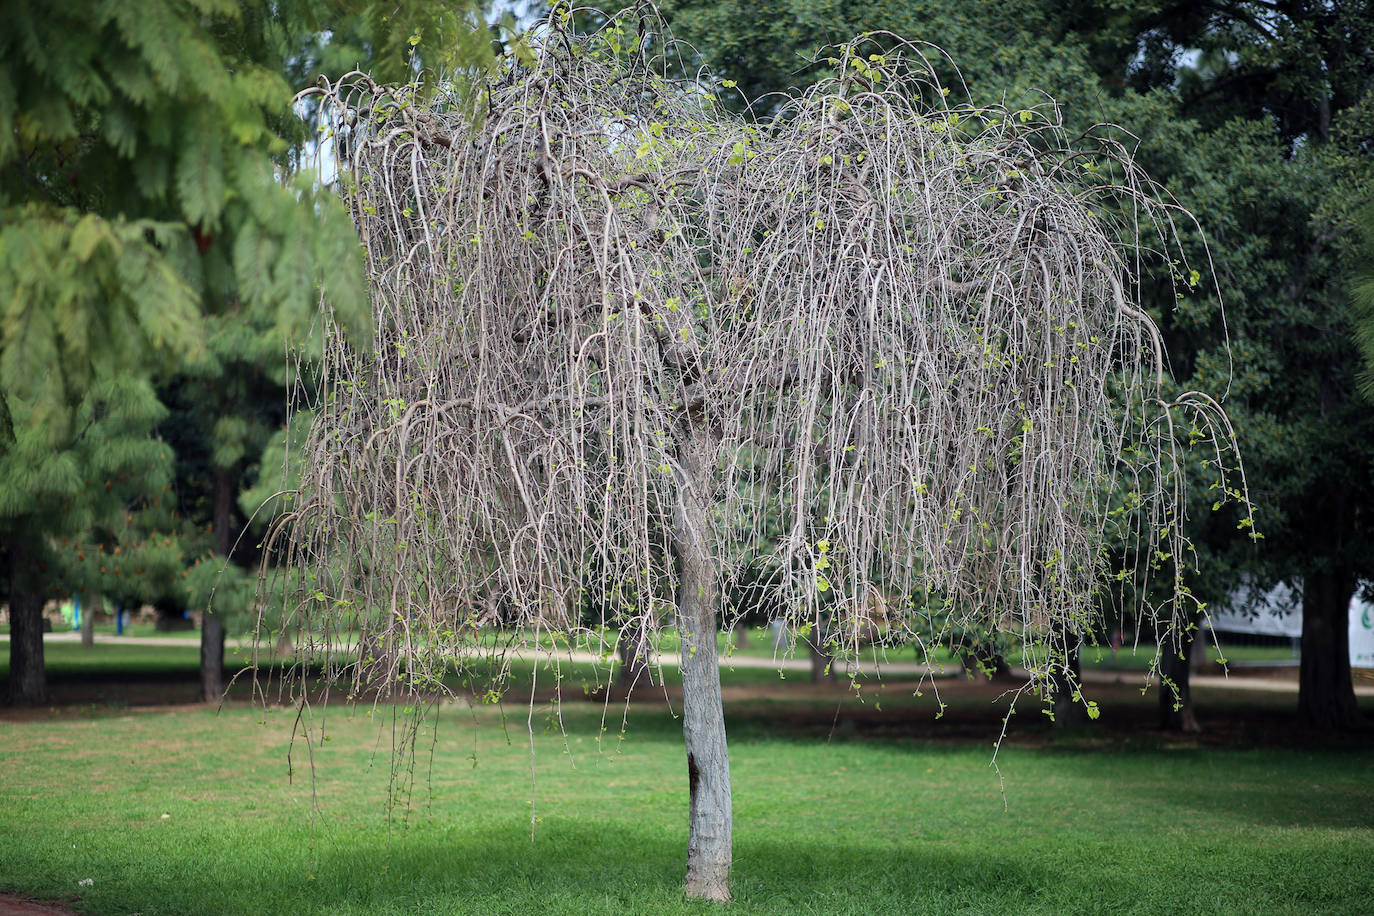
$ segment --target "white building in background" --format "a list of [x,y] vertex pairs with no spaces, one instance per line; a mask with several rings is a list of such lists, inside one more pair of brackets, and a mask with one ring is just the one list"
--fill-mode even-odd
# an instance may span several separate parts
[[[1209,609],[1210,625],[1213,632],[1300,638],[1302,631],[1301,593],[1283,582],[1266,592],[1244,587],[1237,591],[1227,605]],[[1362,583],[1349,606],[1349,642],[1350,662],[1353,667],[1374,667],[1374,603],[1364,600],[1361,594],[1369,583]]]

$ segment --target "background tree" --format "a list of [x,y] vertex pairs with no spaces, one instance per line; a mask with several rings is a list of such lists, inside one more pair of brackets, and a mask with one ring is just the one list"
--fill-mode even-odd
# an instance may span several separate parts
[[201,697],[208,701],[217,700],[224,691],[224,653],[226,622],[235,620],[246,627],[251,619],[251,605],[230,599],[259,558],[254,542],[241,538],[245,517],[239,513],[238,500],[249,465],[261,454],[271,436],[285,421],[289,359],[285,339],[262,309],[257,314],[240,306],[225,314],[207,317],[207,357],[189,366],[165,386],[161,396],[173,413],[164,426],[177,454],[176,488],[183,517],[202,538],[204,551],[219,560],[224,589],[217,589],[215,581],[203,582],[199,575],[185,605],[202,611],[201,646]]
[[1359,380],[1360,390],[1367,400],[1374,400],[1374,204],[1357,214],[1356,226],[1360,245],[1356,257],[1356,271],[1351,290],[1353,302],[1357,342],[1360,347],[1364,362],[1364,370]]
[[[1070,678],[1069,651],[1096,611],[1108,528],[1145,534],[1163,555],[1182,553],[1175,418],[1210,427],[1220,416],[1204,394],[1161,399],[1165,367],[1155,326],[1130,300],[1136,226],[1105,221],[1124,192],[1160,227],[1171,218],[1109,133],[1068,150],[1053,110],[952,107],[925,58],[861,42],[835,50],[832,77],[784,103],[768,128],[720,112],[698,88],[665,77],[663,38],[642,15],[619,18],[588,40],[574,39],[557,15],[487,88],[475,129],[445,89],[383,88],[360,76],[321,89],[326,129],[342,139],[345,195],[367,247],[376,318],[373,349],[362,353],[332,333],[300,490],[288,516],[301,589],[285,608],[305,634],[356,635],[361,655],[341,671],[326,653],[319,660],[356,695],[370,690],[442,691],[447,667],[464,663],[483,608],[496,601],[506,625],[578,631],[575,612],[590,596],[611,628],[652,626],[672,614],[682,637],[684,724],[690,791],[687,891],[694,897],[727,898],[732,808],[715,639],[723,585],[740,563],[762,560],[780,572],[772,588],[785,615],[858,638],[881,608],[893,641],[927,629],[927,595],[958,632],[998,607],[1038,685]],[[1125,495],[1138,511],[1115,513],[1117,469],[1129,460],[1136,471]]]
[[[254,270],[254,246],[274,257],[278,239],[252,236],[237,241],[246,251],[235,250],[236,270],[213,291],[218,301],[205,315],[207,347],[204,358],[191,364],[163,390],[180,405],[172,423],[180,423],[178,493],[186,504],[185,514],[208,528],[221,573],[212,578],[205,569],[190,577],[189,601],[204,612],[201,634],[201,695],[207,701],[219,698],[224,689],[225,622],[251,620],[251,589],[245,587],[261,555],[242,535],[245,519],[259,508],[238,512],[240,494],[271,434],[283,424],[299,364],[315,360],[318,350],[290,337],[279,313],[283,297],[270,274]],[[406,79],[417,73],[480,65],[492,58],[491,35],[483,26],[479,5],[470,1],[381,3],[327,0],[280,9],[268,20],[260,63],[282,73],[292,90],[360,66],[389,79]],[[319,155],[319,137],[306,136],[303,121],[286,120],[278,129],[291,146],[284,158],[297,167]],[[360,290],[361,278],[348,272],[354,262],[344,259],[338,283]],[[336,303],[335,307],[357,309],[357,297]],[[316,172],[308,176],[320,181],[328,177]]]
[[[57,587],[50,558],[54,537],[86,535],[102,493],[85,487],[113,460],[101,452],[100,465],[80,466],[95,427],[79,420],[119,409],[143,418],[142,434],[126,423],[118,427],[133,452],[160,410],[148,381],[205,356],[204,319],[247,297],[274,314],[279,330],[306,329],[315,313],[317,283],[326,282],[342,317],[362,315],[364,302],[352,228],[337,205],[315,195],[309,186],[284,187],[275,157],[288,148],[276,129],[287,122],[291,93],[281,74],[281,21],[269,3],[229,4],[208,0],[144,0],[136,3],[90,2],[62,4],[11,3],[0,45],[0,300],[6,305],[0,329],[0,396],[6,409],[0,437],[0,533],[10,573],[12,701],[37,703],[43,694],[40,606]],[[242,296],[234,291],[245,277],[252,282]]]
[[[830,4],[795,0],[790,15],[765,15],[758,5],[669,0],[664,9],[677,32],[740,84],[739,100],[763,97],[810,73],[804,62],[829,35],[884,28],[933,41],[958,61],[974,96],[1025,105],[1038,87],[1058,98],[1072,131],[1107,120],[1139,137],[1138,160],[1180,203],[1202,218],[1222,295],[1205,288],[1180,300],[1172,283],[1146,283],[1142,299],[1161,326],[1180,386],[1226,393],[1252,480],[1264,542],[1256,547],[1234,512],[1211,515],[1205,487],[1196,489],[1189,534],[1200,555],[1190,586],[1204,602],[1225,601],[1246,577],[1303,584],[1304,636],[1299,710],[1303,720],[1316,727],[1343,727],[1357,718],[1349,674],[1345,614],[1357,580],[1374,575],[1374,558],[1363,530],[1371,502],[1369,411],[1354,396],[1358,361],[1349,330],[1347,280],[1353,270],[1350,214],[1371,199],[1374,100],[1374,8],[1367,2],[1142,3],[996,3]],[[1201,234],[1182,223],[1183,247],[1197,263],[1207,263]],[[1172,666],[1175,678],[1186,678],[1186,665]]]

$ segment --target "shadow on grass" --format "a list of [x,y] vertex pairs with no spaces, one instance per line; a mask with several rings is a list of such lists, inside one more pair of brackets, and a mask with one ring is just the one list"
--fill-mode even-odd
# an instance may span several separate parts
[[[339,914],[722,913],[720,908],[683,899],[684,831],[655,831],[622,823],[586,823],[558,816],[539,825],[532,840],[527,824],[481,827],[427,825],[394,835],[389,844],[343,832],[318,839],[313,860],[265,860],[258,851],[217,843],[171,852],[163,878],[137,887],[105,879],[86,890],[79,908],[96,913]],[[1248,849],[1248,856],[1223,855],[1209,862],[1206,848],[1184,844],[1126,846],[1057,839],[1052,848],[1018,841],[989,856],[987,847],[959,841],[856,842],[817,837],[800,842],[748,836],[737,841],[733,885],[736,899],[730,913],[1136,913],[1359,912],[1370,883],[1350,857],[1335,856],[1314,874],[1310,851]]]
[[[1342,792],[1331,786],[1336,768],[1329,765],[1331,755],[1344,752],[1325,752],[1315,757],[1300,758],[1289,754],[1264,766],[1249,766],[1232,757],[1229,768],[1201,792],[1193,788],[1181,791],[1167,783],[1132,787],[1125,793],[1158,812],[1164,824],[1181,815],[1205,816],[1218,823],[1282,828],[1374,831],[1374,793],[1365,782],[1348,784]],[[1291,769],[1301,766],[1305,774],[1290,773],[1282,783],[1273,777],[1272,771],[1279,763]],[[1209,763],[1199,760],[1199,767]]]
[[[265,861],[253,850],[215,849],[215,843],[174,853],[160,879],[135,887],[107,874],[84,891],[77,908],[94,912],[257,914],[344,914],[719,913],[719,907],[685,900],[682,890],[686,831],[653,831],[617,823],[582,823],[560,816],[539,824],[532,839],[528,824],[476,829],[430,825],[396,834],[387,844],[343,832],[318,838],[312,862],[302,846],[301,859]],[[1036,898],[1055,881],[1054,869],[939,851],[829,842],[783,843],[766,840],[738,842],[733,880],[736,902],[730,911],[760,913],[1064,912]]]

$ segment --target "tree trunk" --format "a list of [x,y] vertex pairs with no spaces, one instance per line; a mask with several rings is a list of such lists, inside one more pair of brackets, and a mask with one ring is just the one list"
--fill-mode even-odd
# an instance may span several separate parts
[[620,665],[617,675],[617,681],[620,686],[628,689],[640,683],[652,684],[652,676],[646,660],[647,650],[647,629],[641,625],[636,625],[620,635],[617,648]]
[[1188,656],[1190,669],[1193,673],[1205,674],[1210,673],[1215,669],[1210,658],[1208,650],[1209,643],[1208,634],[1199,630],[1194,636]]
[[96,607],[95,597],[88,594],[81,608],[80,629],[81,645],[86,648],[94,647],[94,622]]
[[1068,727],[1081,724],[1086,720],[1086,712],[1083,702],[1075,697],[1081,691],[1080,636],[1060,630],[1056,635],[1054,653],[1065,652],[1067,657],[1055,658],[1052,663],[1050,680],[1053,697],[1053,725],[1058,728]]
[[830,617],[828,613],[822,615],[804,639],[809,649],[811,683],[819,683],[825,680],[836,680],[833,668],[833,656],[827,644]]
[[991,681],[1009,681],[1014,679],[1011,669],[1004,657],[992,643],[979,643],[975,642],[966,648],[961,657],[961,661],[966,675],[972,680],[979,674]]
[[1160,726],[1162,730],[1190,733],[1199,733],[1201,729],[1196,719],[1191,697],[1190,686],[1191,662],[1195,648],[1205,638],[1199,629],[1184,629],[1177,652],[1171,646],[1162,648],[1160,666],[1161,684],[1159,700]]
[[1349,605],[1356,583],[1354,574],[1345,568],[1310,571],[1304,578],[1302,606],[1303,624],[1300,669],[1299,720],[1309,727],[1326,730],[1350,729],[1362,723],[1354,693],[1349,658]]
[[716,634],[719,591],[711,544],[710,490],[714,458],[712,446],[701,431],[691,431],[679,447],[678,495],[673,528],[673,546],[678,578],[678,622],[681,635],[681,670],[683,682],[684,731],[690,792],[686,892],[689,897],[723,901],[730,898],[729,883],[732,849],[732,811],[728,753],[721,697]]
[[224,696],[224,663],[225,629],[222,621],[218,616],[207,611],[202,618],[200,667],[201,700],[205,702],[217,702]]
[[[225,629],[223,621],[210,606],[203,609],[200,650],[200,698],[206,702],[218,701],[224,694],[224,661]],[[212,524],[216,552],[227,564],[232,546],[231,531],[236,482],[238,477],[236,464],[228,468],[217,468],[215,472],[216,488]]]
[[812,683],[820,683],[827,680],[833,681],[835,677],[833,666],[833,658],[814,634],[806,639],[809,652],[810,666],[810,679]]
[[31,561],[27,549],[16,542],[9,547],[9,571],[10,666],[8,701],[11,705],[22,706],[41,705],[47,698],[43,637],[42,595],[33,580],[29,566]]

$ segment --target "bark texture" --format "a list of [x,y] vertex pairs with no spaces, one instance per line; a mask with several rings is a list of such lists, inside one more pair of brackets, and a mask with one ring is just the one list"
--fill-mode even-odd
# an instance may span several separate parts
[[1337,567],[1308,573],[1304,578],[1303,597],[1303,625],[1300,670],[1299,720],[1309,727],[1326,730],[1350,729],[1361,725],[1361,718],[1354,693],[1349,658],[1349,604],[1355,590],[1356,576],[1348,569]]
[[686,891],[689,897],[724,901],[730,898],[729,879],[732,851],[732,809],[728,752],[721,696],[716,635],[719,592],[711,546],[709,446],[698,434],[689,436],[680,451],[679,490],[673,529],[673,544],[678,577],[678,615],[681,634],[684,724],[690,796]]
[[14,544],[8,549],[9,560],[10,666],[8,701],[11,705],[22,706],[41,705],[47,698],[42,627],[42,596],[33,580],[28,551],[21,544]]
[[223,622],[217,615],[208,612],[203,616],[201,633],[200,656],[201,665],[200,669],[201,699],[206,702],[216,702],[222,698],[224,691],[224,660],[225,630]]

